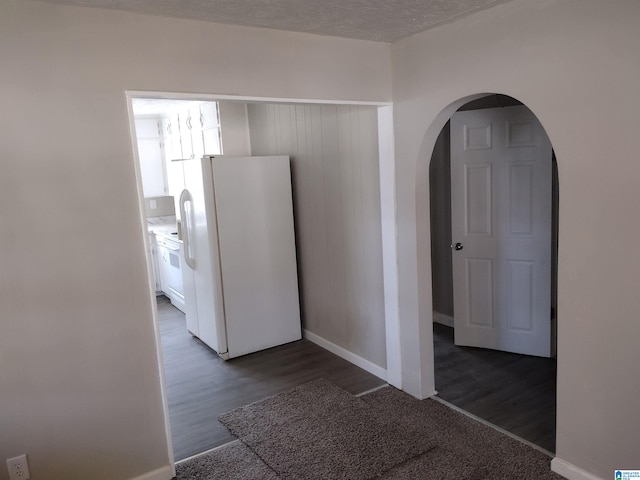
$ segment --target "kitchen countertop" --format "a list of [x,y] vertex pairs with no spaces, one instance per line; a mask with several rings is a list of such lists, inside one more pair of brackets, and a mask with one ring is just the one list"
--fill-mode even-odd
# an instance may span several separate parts
[[161,237],[169,239],[173,241],[182,243],[182,240],[178,238],[177,231],[177,223],[173,221],[161,223],[147,222],[147,228],[148,232],[153,234],[157,237]]
[[157,235],[166,235],[177,234],[177,223],[171,224],[153,224],[155,225],[148,224],[148,231]]

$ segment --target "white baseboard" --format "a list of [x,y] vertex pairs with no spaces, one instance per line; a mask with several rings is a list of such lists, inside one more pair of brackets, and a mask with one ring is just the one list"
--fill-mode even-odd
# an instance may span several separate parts
[[169,465],[153,471],[134,478],[130,480],[170,480],[174,478],[175,474],[175,469],[170,465]]
[[554,457],[551,462],[551,469],[552,471],[561,475],[570,480],[603,480],[602,478],[584,470],[568,462],[557,457]]
[[385,381],[387,380],[387,371],[383,368],[337,345],[305,329],[303,331],[303,337],[312,342],[348,361]]
[[450,327],[454,328],[454,318],[451,316],[438,312],[434,311],[433,314],[433,322],[441,324]]

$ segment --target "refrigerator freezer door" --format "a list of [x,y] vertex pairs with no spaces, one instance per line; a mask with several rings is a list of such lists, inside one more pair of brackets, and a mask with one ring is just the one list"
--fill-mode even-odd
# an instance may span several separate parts
[[184,293],[186,323],[188,332],[197,337],[200,335],[198,322],[197,307],[197,303],[195,293],[195,283],[194,270],[196,265],[193,256],[193,250],[189,235],[192,230],[193,218],[193,208],[192,197],[189,191],[185,189],[182,192],[179,199],[179,208],[181,216],[181,230],[183,243],[182,254],[182,274]]
[[289,156],[272,157],[212,157],[213,175],[224,300],[224,305],[229,356],[233,357],[301,339],[300,317]]
[[[191,208],[187,225],[188,231],[183,232],[183,236],[187,236],[190,252],[195,268],[188,268],[193,274],[194,293],[197,316],[198,337],[206,344],[220,354],[225,355],[227,350],[226,335],[224,328],[224,315],[220,282],[217,251],[217,236],[215,230],[215,211],[211,220],[213,196],[210,161],[198,158],[184,161],[185,188],[189,191]],[[183,230],[186,224],[183,220]]]

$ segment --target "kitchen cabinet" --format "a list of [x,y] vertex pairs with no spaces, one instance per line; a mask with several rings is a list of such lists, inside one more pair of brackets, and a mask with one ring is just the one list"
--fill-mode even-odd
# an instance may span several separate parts
[[160,117],[137,117],[135,122],[138,152],[144,197],[152,197],[163,196],[168,193],[168,189],[166,178],[163,146],[162,127]]
[[220,134],[220,127],[218,111],[218,106],[216,102],[209,102],[186,109],[162,118],[162,127],[167,161],[177,159],[201,158],[205,154],[213,155],[221,153]]
[[162,118],[161,122],[162,126],[162,131],[165,148],[165,155],[166,159],[178,159],[182,158],[182,152],[180,140],[180,128],[178,114],[172,114]]
[[213,128],[218,129],[219,125],[219,120],[218,105],[215,103],[206,103],[200,106],[202,130],[213,129]]
[[191,117],[188,110],[178,113],[180,134],[180,139],[182,151],[181,159],[188,159],[193,158],[193,153],[192,126]]
[[201,119],[201,134],[202,138],[203,154],[211,155],[222,154],[220,126],[219,111],[218,104],[214,103],[208,103],[203,105],[200,107]]
[[180,221],[180,215],[178,204],[180,195],[184,188],[184,159],[199,159],[205,154],[221,154],[218,106],[217,102],[207,102],[163,116],[161,122],[165,155],[165,167],[167,174],[168,195],[173,196],[176,204],[176,217]]
[[178,114],[176,113],[162,118],[162,124],[163,140],[165,147],[165,165],[167,176],[168,195],[174,197],[176,217],[180,220],[180,215],[178,207],[178,202],[180,194],[184,188],[184,183],[183,162],[178,161],[182,159],[182,151],[180,133],[180,128]]
[[191,143],[193,157],[200,160],[205,153],[203,131],[203,116],[199,105],[188,110]]

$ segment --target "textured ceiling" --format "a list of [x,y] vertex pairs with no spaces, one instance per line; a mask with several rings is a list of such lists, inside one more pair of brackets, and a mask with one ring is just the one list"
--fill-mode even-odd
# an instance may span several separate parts
[[455,20],[466,15],[510,0],[41,0],[51,3],[59,3],[125,10],[140,13],[172,17],[195,19],[219,23],[259,27],[365,40],[388,42]]

